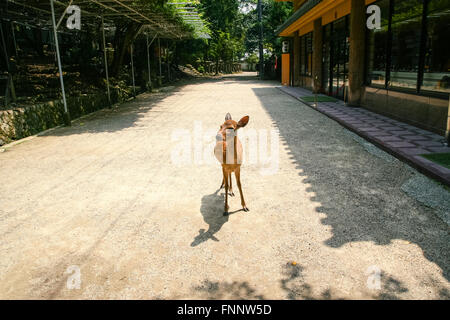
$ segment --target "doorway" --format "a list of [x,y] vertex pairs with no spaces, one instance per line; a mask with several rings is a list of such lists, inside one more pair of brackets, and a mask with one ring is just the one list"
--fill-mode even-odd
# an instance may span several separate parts
[[323,86],[325,93],[329,95],[345,101],[347,100],[348,86],[348,74],[349,52],[349,16],[346,16],[323,27],[324,40],[323,47]]

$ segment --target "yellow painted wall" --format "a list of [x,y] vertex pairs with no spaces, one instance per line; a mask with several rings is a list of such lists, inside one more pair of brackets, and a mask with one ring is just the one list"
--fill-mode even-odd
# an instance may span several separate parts
[[322,17],[322,25],[324,25],[328,24],[349,14],[350,14],[351,8],[351,1],[345,1],[333,9],[326,12]]
[[288,86],[289,85],[290,73],[290,54],[282,54],[282,77],[281,81],[282,85],[284,85]]

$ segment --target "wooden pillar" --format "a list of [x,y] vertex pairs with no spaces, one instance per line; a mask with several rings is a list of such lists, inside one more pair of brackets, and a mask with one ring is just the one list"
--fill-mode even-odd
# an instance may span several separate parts
[[313,68],[312,72],[313,80],[313,92],[318,93],[322,91],[322,59],[323,53],[322,49],[323,45],[323,36],[322,19],[321,18],[314,20],[313,47]]
[[300,40],[299,33],[298,31],[294,33],[293,44],[293,78],[292,80],[293,86],[299,86],[300,84]]
[[281,80],[282,85],[287,86],[290,84],[290,54],[288,53],[283,53],[282,55],[281,62],[281,66],[282,70],[281,71],[282,75]]
[[348,71],[349,81],[348,104],[354,106],[359,106],[361,102],[361,99],[364,93],[364,68],[366,20],[366,14],[365,1],[357,0],[351,0],[350,34],[349,73]]

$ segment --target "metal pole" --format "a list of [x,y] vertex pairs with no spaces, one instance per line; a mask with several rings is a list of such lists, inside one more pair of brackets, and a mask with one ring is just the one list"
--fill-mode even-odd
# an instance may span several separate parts
[[55,16],[54,7],[54,0],[50,0],[52,16],[53,30],[57,59],[59,72],[60,76],[60,80],[62,92],[64,107],[64,121],[66,126],[70,126],[71,124],[69,111],[68,110],[66,98],[64,85],[63,74],[60,55],[58,38],[57,33]]
[[6,65],[8,72],[10,72],[10,68],[9,59],[6,46],[6,42],[4,36],[2,24],[1,20],[0,23],[0,31],[2,44],[4,56],[6,64]]
[[162,75],[161,58],[161,52],[160,39],[158,36],[158,44],[159,52],[158,57],[159,55],[159,82],[158,82],[161,87],[162,81]]
[[259,64],[260,78],[263,79],[264,69],[264,65],[263,46],[263,33],[262,14],[262,1],[258,0],[258,12],[259,32]]
[[169,47],[169,40],[167,40],[167,51],[166,58],[167,66],[168,78],[168,82],[170,82],[170,68],[169,53],[170,52]]
[[146,35],[147,57],[148,67],[148,78],[150,90],[150,93],[152,90],[151,75],[150,58],[149,49],[149,45],[148,32]]
[[57,57],[55,47],[56,49],[54,42],[54,37],[53,33],[50,33],[49,36],[49,40],[51,41],[51,45],[53,56],[55,63],[57,63]]
[[150,52],[149,54],[150,47],[154,40],[156,39],[157,35],[157,34],[155,35],[150,43],[148,41],[148,33],[146,34],[147,46],[147,51],[148,69],[149,80],[150,90],[151,93],[152,89],[151,72],[150,56]]
[[14,83],[11,71],[8,54],[7,51],[6,44],[5,40],[2,26],[2,22],[0,20],[0,29],[2,44],[3,50],[4,48],[4,53],[8,75],[8,82],[6,86],[5,105],[8,104],[8,92],[11,91],[11,97],[13,101],[16,101],[16,97]]
[[69,4],[68,4],[63,13],[57,24],[56,23],[56,28],[58,29],[66,14],[69,7],[72,5],[73,1],[74,0],[70,0]]
[[104,26],[104,18],[102,14],[102,37],[103,41],[104,57],[105,70],[107,86],[107,89],[108,99],[111,106],[111,98],[110,91],[109,78],[108,65],[106,47],[106,40]]
[[134,68],[133,53],[133,44],[131,44],[131,66],[133,86],[133,91],[134,97],[136,97],[135,82]]
[[20,59],[19,58],[18,50],[16,40],[14,27],[14,23],[15,22],[11,21],[12,37],[13,35],[14,46],[16,54],[16,60]]

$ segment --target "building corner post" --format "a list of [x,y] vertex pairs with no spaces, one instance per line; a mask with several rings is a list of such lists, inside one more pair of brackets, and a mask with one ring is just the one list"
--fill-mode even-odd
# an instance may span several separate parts
[[322,67],[323,53],[322,49],[323,43],[323,37],[322,18],[314,20],[313,47],[313,68],[312,72],[313,80],[313,93],[320,93],[322,90]]

